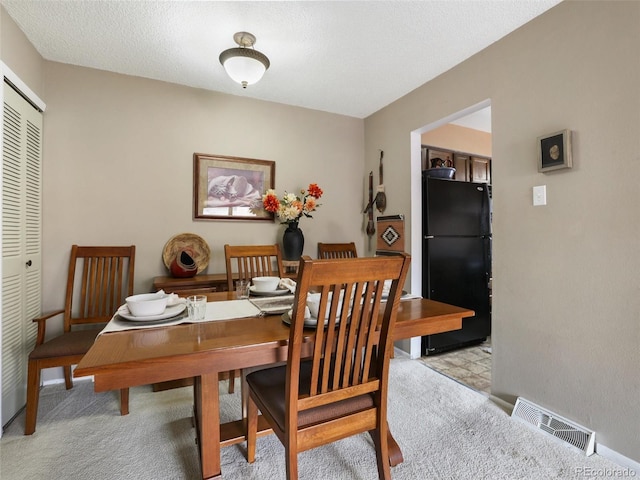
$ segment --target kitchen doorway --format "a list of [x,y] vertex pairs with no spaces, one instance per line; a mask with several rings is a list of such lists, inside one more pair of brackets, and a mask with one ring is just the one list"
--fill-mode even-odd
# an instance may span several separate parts
[[[412,133],[412,178],[417,174],[419,179],[425,166],[424,145],[451,151],[491,157],[491,101],[487,100],[422,128]],[[491,340],[490,335],[485,341],[479,344],[426,355],[422,348],[417,356],[412,344],[412,358],[420,357],[421,361],[431,368],[486,395],[490,395],[491,387]],[[412,272],[412,293],[422,293],[423,240],[422,235],[422,228],[412,232],[412,248],[413,264],[421,266]],[[417,182],[412,181],[412,225],[422,225],[422,204],[421,191],[416,195]],[[420,159],[416,162],[416,151],[420,151]],[[466,180],[479,182],[473,177]]]

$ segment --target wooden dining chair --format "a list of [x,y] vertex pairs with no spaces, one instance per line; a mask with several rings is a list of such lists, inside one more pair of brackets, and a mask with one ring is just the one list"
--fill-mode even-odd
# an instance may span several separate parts
[[[39,398],[41,370],[45,368],[63,367],[66,389],[72,389],[71,365],[77,365],[93,344],[100,328],[109,321],[128,296],[133,295],[135,256],[135,246],[84,246],[72,245],[66,287],[64,308],[43,315],[32,320],[38,324],[36,344],[29,356],[28,367],[25,435],[31,435],[35,432]],[[63,330],[61,334],[46,340],[47,320],[63,315]],[[120,407],[121,415],[128,415],[129,403],[129,389],[121,389],[120,394]]]
[[278,244],[260,245],[233,246],[228,244],[224,246],[225,252],[225,256],[227,280],[229,292],[234,290],[234,280],[241,280],[251,281],[252,278],[258,276],[282,276],[284,272],[281,250]]
[[318,259],[337,258],[357,258],[357,250],[354,242],[344,243],[326,243],[318,242]]
[[[301,452],[354,435],[368,431],[374,440],[379,479],[390,479],[387,415],[387,396],[390,356],[393,346],[393,333],[402,290],[410,263],[410,257],[404,254],[396,257],[312,260],[307,256],[302,258],[292,314],[286,364],[249,373],[246,377],[248,393],[247,416],[247,459],[251,464],[255,460],[258,419],[258,409],[285,447],[286,480],[298,479],[297,455]],[[304,319],[309,291],[319,295],[317,318],[323,319],[312,326]],[[382,302],[384,280],[391,280],[391,289],[386,303]]]
[[[284,272],[280,247],[276,244],[260,245],[231,245],[227,244],[224,246],[227,281],[227,285],[229,292],[234,291],[234,282],[237,280],[244,280],[250,282],[253,277],[260,276],[283,276]],[[229,372],[229,393],[234,393],[234,383],[238,373],[234,370]]]

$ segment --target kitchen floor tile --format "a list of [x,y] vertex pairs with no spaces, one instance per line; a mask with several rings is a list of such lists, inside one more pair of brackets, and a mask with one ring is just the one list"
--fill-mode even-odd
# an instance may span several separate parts
[[489,395],[491,390],[491,349],[490,338],[486,341],[479,345],[428,356],[421,357],[421,361],[431,368],[468,386]]

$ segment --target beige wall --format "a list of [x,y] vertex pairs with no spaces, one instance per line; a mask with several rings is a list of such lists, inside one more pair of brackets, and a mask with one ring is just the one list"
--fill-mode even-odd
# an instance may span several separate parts
[[455,151],[491,157],[492,151],[491,135],[490,133],[453,124],[445,124],[440,127],[430,130],[421,135],[421,143],[424,145],[432,146]]
[[[227,221],[193,220],[193,153],[198,152],[276,161],[276,190],[298,191],[314,181],[325,191],[313,219],[304,218],[300,223],[306,240],[304,253],[315,257],[317,241],[357,240],[362,251],[361,228],[363,153],[363,121],[358,119],[174,85],[166,83],[55,63],[46,62],[46,96],[48,105],[44,142],[44,285],[63,275],[70,244],[133,244],[137,246],[136,291],[150,291],[153,276],[167,274],[162,261],[162,251],[166,241],[175,234],[189,232],[202,236],[209,244],[212,255],[207,273],[225,272],[223,244],[279,243],[284,227],[278,223],[251,221]],[[44,299],[45,308],[61,300],[61,291],[48,289]]]
[[42,58],[8,14],[3,7],[0,7],[0,59],[37,95],[42,99],[44,87],[43,66],[43,62]]
[[[568,2],[561,4],[475,56],[365,120],[365,169],[375,168],[376,149],[384,149],[386,158],[397,159],[389,176],[385,175],[389,205],[408,215],[411,211],[409,133],[486,99],[491,99],[492,116],[494,221],[492,393],[511,402],[520,395],[597,432],[596,441],[640,463],[640,312],[638,242],[640,235],[640,211],[638,207],[640,151],[640,2]],[[574,169],[545,174],[537,173],[536,137],[566,128],[574,130]],[[548,206],[532,207],[532,186],[547,185]]]

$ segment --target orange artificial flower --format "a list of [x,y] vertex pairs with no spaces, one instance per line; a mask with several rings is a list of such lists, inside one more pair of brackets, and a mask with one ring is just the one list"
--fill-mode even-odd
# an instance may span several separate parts
[[321,198],[323,194],[323,191],[317,184],[313,183],[308,186],[309,195],[316,198],[317,199]]
[[280,206],[280,201],[272,190],[270,190],[264,195],[263,200],[263,205],[265,210],[273,213],[277,212]]
[[301,197],[293,193],[285,193],[280,200],[274,190],[270,189],[266,191],[262,198],[262,208],[266,211],[276,214],[283,224],[297,223],[302,216],[312,218],[310,213],[314,211],[321,205],[317,203],[317,199],[321,198],[324,192],[317,184],[313,183],[309,184],[308,191],[300,190]]

